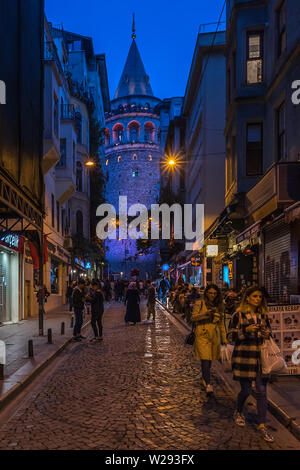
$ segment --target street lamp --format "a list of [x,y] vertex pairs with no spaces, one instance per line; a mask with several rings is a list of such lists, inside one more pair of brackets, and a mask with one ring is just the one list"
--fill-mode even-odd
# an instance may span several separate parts
[[85,166],[90,168],[95,166],[95,162],[91,159],[89,159],[85,162]]

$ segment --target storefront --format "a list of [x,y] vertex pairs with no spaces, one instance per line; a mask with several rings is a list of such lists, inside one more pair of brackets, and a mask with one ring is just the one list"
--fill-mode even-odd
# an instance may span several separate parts
[[10,235],[0,240],[0,324],[12,323],[16,323],[19,321],[19,317],[21,294],[23,289],[20,283],[20,265],[18,249],[19,240],[17,236],[13,235]]
[[270,301],[274,303],[284,303],[286,304],[290,302],[290,295],[291,291],[290,287],[291,267],[290,257],[291,245],[291,234],[289,226],[285,221],[283,217],[281,219],[267,226],[264,231],[264,240],[265,242],[264,251],[265,271],[264,269],[265,286],[270,296]]

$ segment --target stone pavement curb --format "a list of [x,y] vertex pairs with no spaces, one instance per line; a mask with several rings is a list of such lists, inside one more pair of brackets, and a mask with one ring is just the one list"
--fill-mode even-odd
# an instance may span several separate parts
[[[278,399],[278,395],[276,391],[272,390],[272,386],[270,383],[269,387],[268,398],[268,409],[271,414],[282,424],[300,441],[300,427],[294,419],[290,416],[276,403],[276,399]],[[218,374],[223,381],[226,386],[230,389],[231,393],[236,394],[239,392],[239,388],[238,384],[233,381],[223,369],[221,364],[215,361],[215,368]],[[190,326],[183,320],[175,315],[172,311],[157,300],[157,303],[171,315],[183,326],[184,326],[187,332],[190,332],[191,330]],[[280,401],[283,401],[282,397],[280,397]],[[255,398],[254,393],[252,396]]]
[[[0,412],[15,398],[48,366],[72,341],[72,338],[70,338],[63,343],[63,344],[59,346],[57,350],[53,352],[45,358],[44,357],[44,354],[39,354],[32,360],[28,358],[28,363],[23,366],[19,369],[13,374],[2,381],[0,383],[2,387],[6,385],[8,389],[0,398]],[[23,373],[21,369],[27,369],[30,364],[32,365],[32,369],[27,373]],[[84,331],[90,324],[90,319],[83,325],[82,330]],[[40,361],[40,363],[38,359],[43,357]]]

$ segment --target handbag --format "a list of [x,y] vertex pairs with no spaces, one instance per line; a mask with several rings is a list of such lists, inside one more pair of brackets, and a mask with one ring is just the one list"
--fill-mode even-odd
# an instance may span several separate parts
[[192,331],[186,336],[185,340],[185,344],[192,345],[194,344],[195,340],[195,328],[193,324]]
[[220,348],[220,361],[224,367],[226,372],[228,372],[232,370],[232,358],[234,347],[233,345],[228,344],[226,345],[221,345]]
[[264,341],[260,349],[260,354],[262,374],[264,375],[275,374],[280,372],[284,372],[285,369],[287,369],[287,365],[285,361],[281,355],[279,348],[272,337],[269,339]]

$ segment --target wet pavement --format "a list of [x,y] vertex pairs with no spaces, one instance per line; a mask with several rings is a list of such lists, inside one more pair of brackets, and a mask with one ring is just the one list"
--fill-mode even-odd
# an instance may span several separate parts
[[300,443],[282,426],[271,421],[272,430],[277,442],[270,444],[264,442],[251,422],[244,428],[238,428],[232,421],[235,399],[228,388],[216,374],[213,378],[215,398],[208,398],[200,385],[199,363],[194,359],[191,347],[184,344],[184,335],[164,312],[158,309],[156,324],[142,324],[135,326],[124,326],[124,306],[113,303],[105,313],[104,322],[104,342],[91,343],[87,340],[68,347],[50,369],[22,399],[18,407],[9,417],[0,415],[0,449],[50,449],[64,450],[68,449],[131,450],[164,450],[291,449],[300,449]]

